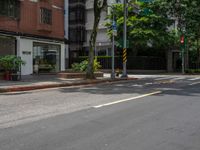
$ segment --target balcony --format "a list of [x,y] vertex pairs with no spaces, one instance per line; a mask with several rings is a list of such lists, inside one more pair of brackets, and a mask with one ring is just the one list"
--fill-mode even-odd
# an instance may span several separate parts
[[37,30],[43,32],[52,32],[52,25],[45,24],[39,23],[37,25]]

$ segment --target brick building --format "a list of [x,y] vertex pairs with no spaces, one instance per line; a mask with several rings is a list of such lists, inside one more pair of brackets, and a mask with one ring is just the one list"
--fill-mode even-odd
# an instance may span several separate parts
[[65,42],[67,37],[65,35],[64,10],[65,12],[64,4],[65,4],[64,0],[1,0],[0,3],[0,56],[4,55],[13,54],[19,56],[26,61],[26,65],[22,67],[22,74],[25,75],[34,73],[34,69],[37,64],[40,72],[51,72],[49,73],[57,72],[65,70],[66,53]]

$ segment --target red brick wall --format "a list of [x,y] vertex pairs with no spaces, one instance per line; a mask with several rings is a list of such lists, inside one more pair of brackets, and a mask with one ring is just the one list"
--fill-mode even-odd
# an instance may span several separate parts
[[[23,0],[25,1],[21,1],[20,8],[21,6],[20,13],[20,20],[18,21],[12,18],[0,16],[0,30],[5,30],[30,34],[42,36],[57,38],[59,38],[63,39],[64,37],[64,0],[51,0],[50,3],[40,2],[32,2],[29,0]],[[48,8],[52,10],[52,25],[50,25],[40,24],[40,7],[44,7]]]

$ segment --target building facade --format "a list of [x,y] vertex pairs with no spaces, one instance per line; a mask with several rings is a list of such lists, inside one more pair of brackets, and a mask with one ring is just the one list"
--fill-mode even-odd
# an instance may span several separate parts
[[[102,11],[101,18],[99,23],[98,32],[97,36],[96,43],[95,55],[107,55],[107,56],[111,55],[111,48],[112,46],[111,41],[108,35],[107,34],[107,27],[105,25],[108,20],[106,18],[109,12],[109,9],[105,9],[107,10]],[[92,29],[93,29],[94,18],[93,3],[95,1],[91,0],[86,0],[86,20],[85,26],[86,28],[86,40],[84,44],[85,51],[88,51],[89,47],[89,41]],[[116,0],[108,0],[108,6],[111,6],[115,1]]]
[[67,36],[65,36],[64,11],[64,0],[2,0],[0,2],[0,56],[7,55],[16,55],[21,57],[26,63],[22,68],[22,75],[26,75],[33,74],[38,67],[39,72],[54,73],[65,70],[66,50],[65,43]]
[[85,0],[69,0],[69,44],[70,58],[75,58],[79,56],[83,51],[83,45],[85,41]]

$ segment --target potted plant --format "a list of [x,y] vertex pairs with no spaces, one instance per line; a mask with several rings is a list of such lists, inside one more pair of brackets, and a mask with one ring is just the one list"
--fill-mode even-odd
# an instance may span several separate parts
[[18,74],[16,73],[20,70],[19,69],[20,66],[25,64],[26,63],[22,60],[21,59],[21,58],[14,55],[7,55],[5,56],[0,58],[0,65],[4,70],[5,71],[4,78],[6,80],[11,80],[11,79],[15,80],[17,76],[18,79]]
[[5,72],[4,73],[4,79],[6,80],[10,80],[10,72],[12,68],[11,57],[10,55],[6,55],[8,56],[1,57],[0,60],[0,65]]
[[19,80],[19,73],[21,65],[25,65],[25,61],[22,60],[21,57],[14,56],[12,60],[13,64],[11,76],[12,81],[16,81]]

